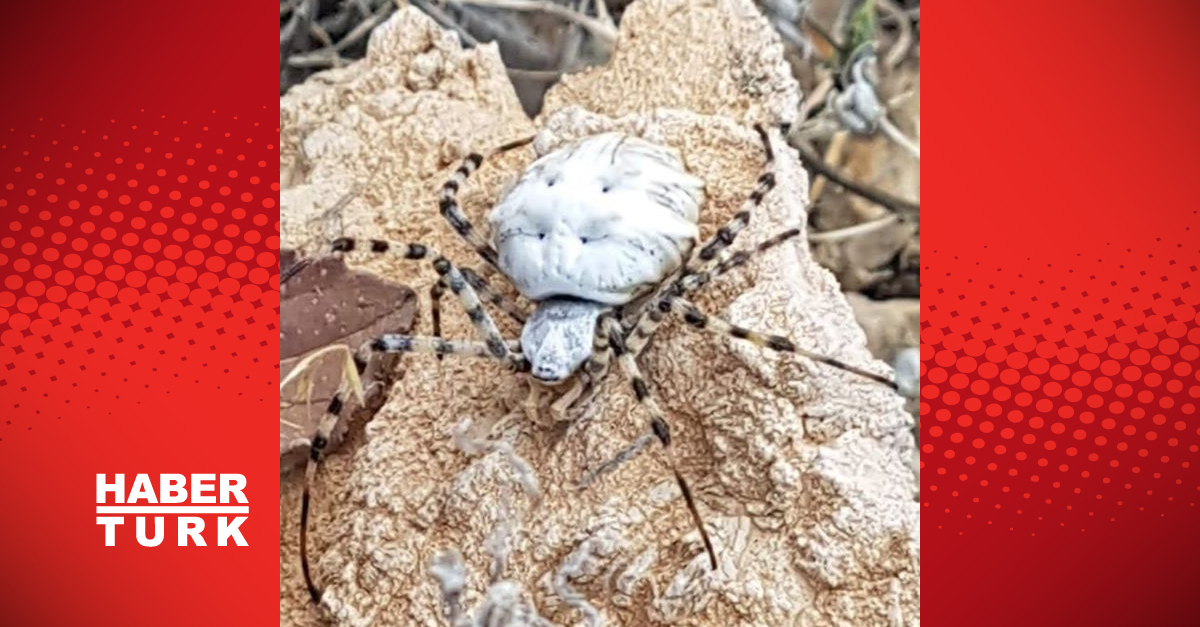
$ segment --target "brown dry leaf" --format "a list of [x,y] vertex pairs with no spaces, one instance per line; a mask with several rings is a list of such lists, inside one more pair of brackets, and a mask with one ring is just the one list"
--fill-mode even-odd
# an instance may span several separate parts
[[[354,352],[364,342],[383,333],[404,333],[412,329],[416,310],[416,296],[409,288],[368,273],[347,269],[341,259],[329,257],[318,259],[281,286],[280,333],[281,376],[286,377],[302,358],[317,349],[341,343]],[[343,380],[342,358],[332,354],[314,361],[310,374],[311,388],[297,384],[281,391],[280,442],[281,469],[291,468],[305,458],[304,453],[327,404]],[[378,406],[390,382],[390,363],[376,359],[363,376],[363,384],[367,392],[366,407]],[[297,259],[293,250],[283,250],[281,267],[290,267]],[[344,423],[335,433],[329,448],[335,448],[346,428]],[[348,406],[345,411],[347,415],[355,409]]]

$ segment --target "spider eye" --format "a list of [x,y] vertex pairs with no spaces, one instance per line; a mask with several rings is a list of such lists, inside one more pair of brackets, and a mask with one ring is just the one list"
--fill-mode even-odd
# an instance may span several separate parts
[[590,240],[586,237],[581,237],[580,240],[582,244],[587,244],[589,241]]
[[557,182],[557,180],[553,178],[551,178],[547,180],[547,186],[549,187],[553,187]]
[[602,187],[602,193],[606,193],[610,192],[611,188],[611,186],[606,185]]
[[538,236],[539,240],[544,240],[546,236],[546,234],[544,233],[539,233]]

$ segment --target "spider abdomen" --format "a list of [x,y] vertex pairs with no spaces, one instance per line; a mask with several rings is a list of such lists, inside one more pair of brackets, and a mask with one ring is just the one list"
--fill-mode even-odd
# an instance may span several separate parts
[[697,220],[704,197],[702,181],[686,172],[676,152],[632,136],[610,133],[590,137],[537,159],[488,216],[501,268],[526,298],[537,301],[553,296],[568,296],[611,305],[626,304],[647,286],[656,284],[680,266],[698,236]]

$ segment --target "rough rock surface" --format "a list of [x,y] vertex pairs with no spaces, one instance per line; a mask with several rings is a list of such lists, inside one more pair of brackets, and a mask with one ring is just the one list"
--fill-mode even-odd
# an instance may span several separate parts
[[597,113],[618,116],[647,106],[685,109],[696,113],[728,116],[745,123],[791,124],[796,116],[801,96],[785,57],[783,45],[751,1],[723,0],[653,0],[632,2],[623,14],[617,51],[608,64],[565,76],[546,96],[542,117],[566,106],[580,106]]
[[[720,557],[719,571],[709,572],[702,546],[658,447],[580,491],[577,480],[646,431],[647,418],[614,370],[595,401],[566,426],[525,419],[529,385],[491,362],[407,357],[404,375],[375,419],[323,465],[316,489],[311,533],[316,579],[327,588],[322,610],[309,607],[296,561],[299,476],[284,481],[281,502],[281,623],[314,626],[330,615],[337,625],[443,625],[440,585],[460,575],[433,558],[450,549],[462,554],[465,570],[464,609],[513,606],[516,599],[554,625],[919,625],[919,510],[913,494],[911,419],[891,391],[835,370],[668,322],[640,360],[671,425],[681,472],[690,480]],[[290,186],[283,193],[285,241],[317,242],[342,232],[424,242],[473,267],[482,265],[436,213],[436,190],[468,149],[488,148],[530,133],[493,46],[464,52],[418,12],[405,8],[374,34],[367,59],[346,69],[320,74],[281,100],[283,160]],[[793,87],[763,97],[741,91],[748,62],[778,43],[748,0],[699,3],[641,0],[627,11],[613,65],[551,91],[535,148],[541,154],[573,139],[607,130],[624,130],[676,148],[707,187],[700,232],[706,238],[742,206],[761,169],[763,152],[748,120],[778,121],[769,111],[799,99],[783,64],[754,83]],[[697,304],[738,324],[795,338],[801,345],[882,372],[836,283],[801,243],[781,246],[695,296]],[[806,178],[797,160],[775,134],[777,186],[738,241],[742,247],[805,221]],[[535,155],[529,148],[486,162],[461,195],[466,213],[480,226],[487,208]],[[685,58],[708,58],[704,88],[679,90],[679,82],[661,72],[663,59],[634,58],[638,38],[661,37],[666,50],[706,43],[710,51],[689,50]],[[425,295],[435,276],[431,269],[402,260],[381,259],[366,266]],[[473,337],[466,315],[448,299],[443,306],[443,332],[449,337]],[[335,219],[319,217],[351,188],[359,194]],[[603,94],[614,85],[627,86],[619,101]],[[493,436],[501,445],[478,442],[503,417]],[[519,330],[506,318],[499,325],[512,338]]]
[[[914,418],[913,433],[914,438],[919,438],[920,403],[919,394],[921,365],[919,361],[920,330],[920,299],[896,298],[883,301],[876,301],[857,293],[847,293],[846,297],[855,312],[856,318],[866,334],[868,348],[875,357],[892,364],[895,371],[895,379],[901,387],[901,392],[907,396],[906,408]],[[910,465],[920,481],[920,451],[914,449]]]

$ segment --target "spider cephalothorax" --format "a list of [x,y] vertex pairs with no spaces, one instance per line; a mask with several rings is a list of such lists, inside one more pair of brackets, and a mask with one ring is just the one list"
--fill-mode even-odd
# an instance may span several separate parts
[[605,304],[577,298],[554,297],[540,302],[522,327],[520,344],[523,356],[529,363],[529,373],[539,382],[552,385],[561,383],[574,374],[593,352],[593,341],[598,319],[608,308]]
[[[704,198],[702,182],[686,172],[676,152],[633,136],[613,133],[592,136],[535,160],[489,214],[492,240],[478,233],[459,208],[456,194],[485,158],[471,153],[442,189],[439,208],[453,229],[535,305],[532,312],[502,296],[474,271],[462,268],[424,244],[341,238],[333,243],[334,254],[388,254],[431,263],[440,278],[431,291],[434,335],[425,337],[386,335],[368,344],[373,352],[420,352],[496,359],[546,385],[575,381],[555,405],[561,411],[595,388],[614,361],[629,383],[634,397],[649,415],[647,433],[584,478],[583,483],[611,471],[657,441],[667,450],[666,458],[715,570],[717,557],[688,486],[672,456],[670,428],[635,360],[663,321],[673,314],[688,325],[750,342],[771,350],[792,353],[895,387],[891,379],[800,348],[789,339],[740,327],[702,312],[685,297],[761,252],[799,235],[799,229],[790,229],[751,248],[734,252],[729,248],[774,184],[772,139],[766,129],[756,126],[766,153],[768,166],[749,195],[748,206],[699,246],[697,221]],[[440,297],[447,288],[457,296],[481,339],[447,340],[440,337]],[[335,396],[313,442],[308,472],[310,482],[342,400]],[[300,548],[304,575],[314,602],[321,594],[309,577],[306,537],[309,490],[306,482],[302,503]],[[493,305],[522,324],[520,340],[504,339],[484,303]],[[522,147],[533,140],[525,139],[500,147],[496,152]]]

